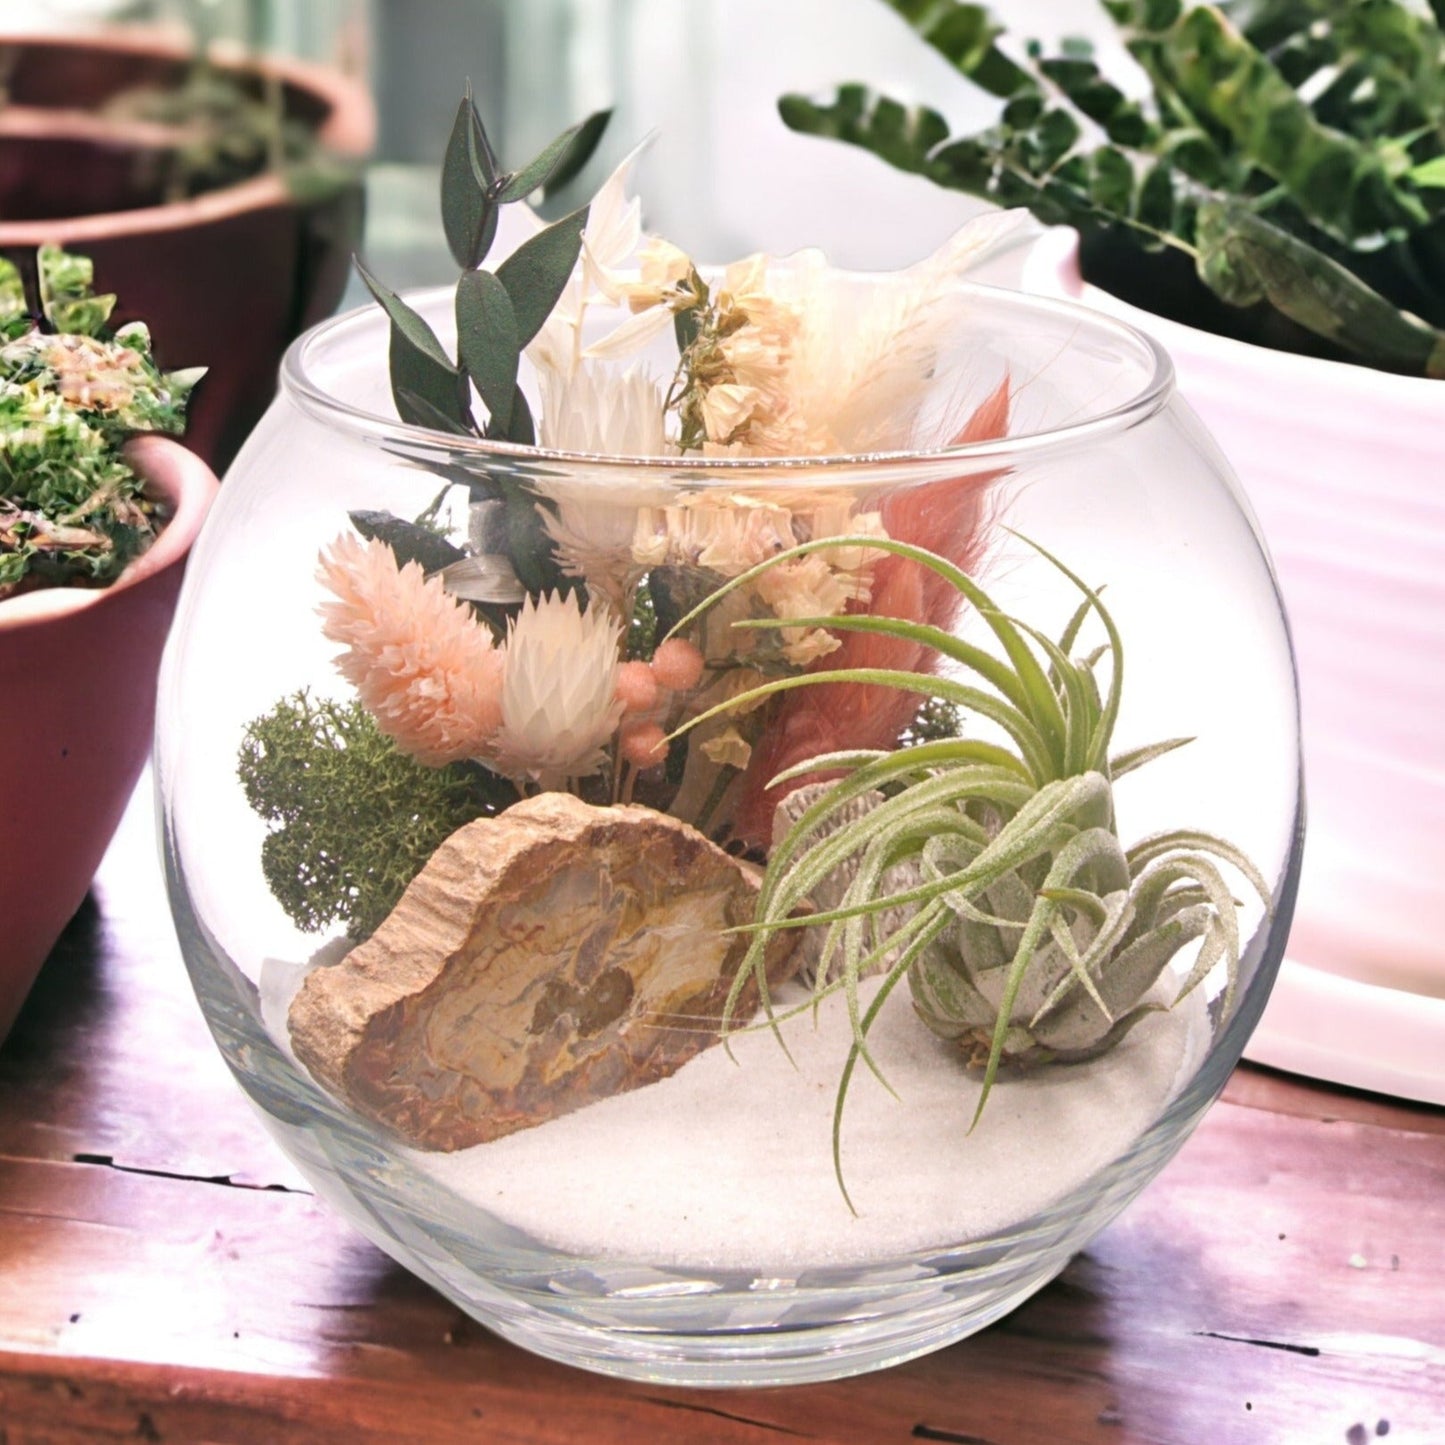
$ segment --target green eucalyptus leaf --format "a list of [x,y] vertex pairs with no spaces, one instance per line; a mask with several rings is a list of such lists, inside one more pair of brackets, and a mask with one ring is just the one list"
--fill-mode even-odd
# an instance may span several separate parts
[[397,390],[395,397],[399,412],[408,423],[458,436],[473,436],[474,432],[466,425],[442,411],[423,396],[408,388],[402,387]]
[[415,561],[428,574],[434,573],[464,558],[467,554],[430,528],[398,517],[388,512],[371,510],[356,510],[348,514],[353,525],[363,537],[382,541],[393,551],[399,567]]
[[460,279],[455,297],[459,353],[464,367],[489,412],[488,436],[507,436],[510,424],[521,350],[515,313],[508,291],[498,276],[484,271],[468,271]]
[[531,342],[555,307],[576,267],[589,208],[585,206],[530,237],[497,268],[496,276],[505,288],[512,305],[518,346],[523,349]]
[[495,234],[498,219],[496,207],[487,192],[495,178],[495,161],[474,103],[469,94],[460,102],[443,161],[441,176],[441,200],[443,224],[449,248],[458,265],[467,269],[480,264]]
[[535,425],[527,399],[519,385],[514,390],[510,424],[508,431],[508,439],[517,444],[527,446],[536,446]]
[[390,319],[390,380],[398,412],[410,425],[433,426],[431,418],[412,409],[412,398],[421,398],[429,412],[440,412],[455,429],[470,430],[471,418],[464,399],[461,374],[426,321],[404,301],[371,274],[358,258],[355,263],[362,279]]
[[599,142],[612,114],[611,109],[595,112],[557,137],[527,165],[501,180],[495,199],[504,203],[522,200],[539,189],[558,190],[583,169]]

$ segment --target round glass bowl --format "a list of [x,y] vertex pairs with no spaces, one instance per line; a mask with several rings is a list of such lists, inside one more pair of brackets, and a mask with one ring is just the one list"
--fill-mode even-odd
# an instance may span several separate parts
[[[197,994],[223,1055],[279,1142],[319,1193],[370,1239],[490,1328],[538,1353],[616,1375],[697,1385],[759,1385],[836,1377],[911,1358],[988,1325],[1050,1280],[1166,1164],[1223,1085],[1263,1007],[1288,933],[1303,833],[1297,706],[1289,639],[1265,546],[1224,460],[1175,392],[1168,358],[1132,328],[1069,305],[965,286],[916,431],[932,449],[821,460],[600,459],[445,437],[396,422],[388,394],[386,323],[378,309],[348,314],[306,335],[287,355],[280,396],[232,468],[190,569],[162,679],[157,755],[171,904]],[[257,722],[303,691],[311,708],[355,703],[323,628],[318,558],[364,512],[439,519],[476,543],[483,502],[521,498],[526,516],[542,501],[555,522],[533,529],[536,548],[554,546],[568,517],[594,540],[652,567],[735,578],[765,532],[765,552],[810,537],[881,533],[958,559],[987,596],[950,609],[933,593],[886,585],[882,551],[846,607],[946,620],[952,636],[1002,658],[999,615],[1040,661],[1032,682],[1058,700],[1058,735],[1091,699],[1064,686],[1044,636],[1094,672],[1104,706],[1123,652],[1113,757],[1168,739],[1191,741],[1117,777],[1091,817],[1128,845],[1165,830],[1195,830],[1226,840],[1258,870],[1272,906],[1217,854],[1222,933],[1238,929],[1236,983],[1221,962],[1175,1006],[1149,1010],[1122,1041],[1089,1062],[1003,1067],[975,1124],[981,1080],[965,1049],[925,1028],[907,979],[879,1002],[867,1041],[886,1087],[859,1061],[842,1111],[835,1173],[833,1104],[852,1041],[844,992],[786,1018],[779,1038],[739,1017],[724,1048],[712,1018],[696,1022],[693,1056],[668,1075],[615,1094],[592,1085],[552,1117],[487,1141],[439,1150],[434,1126],[468,1107],[465,1084],[414,1068],[448,1052],[431,1028],[493,1030],[484,994],[454,997],[431,1015],[398,1004],[382,1072],[433,1130],[422,1139],[335,1080],[318,1082],[291,1032],[296,997],[357,946],[341,922],[301,928],[294,900],[340,863],[322,839],[293,877],[267,836],[295,821],[278,802],[269,820],[254,810]],[[342,830],[398,816],[390,771],[351,768],[307,795]],[[679,811],[738,853],[759,843],[714,804],[684,803],[675,775],[638,768],[636,798]],[[579,927],[566,899],[611,885],[575,851],[564,875],[539,877],[538,929]],[[798,720],[779,693],[737,724],[755,755],[795,761],[798,747],[768,750]],[[915,735],[1009,742],[972,693]],[[846,708],[812,710],[819,748],[890,747],[893,739],[850,735]],[[530,1028],[592,1031],[578,994],[554,989]],[[1007,436],[948,446],[960,422],[1007,394]],[[662,929],[651,942],[657,968],[681,967],[717,941]],[[659,715],[667,731],[697,714],[709,696],[670,676]],[[1198,941],[1173,955],[1145,1002],[1171,1004],[1194,965]],[[787,665],[777,662],[780,632],[754,632],[782,675],[808,665],[808,628]],[[1098,933],[1075,898],[1063,914],[1079,949]],[[425,293],[414,302],[444,334],[451,293]],[[772,594],[730,614],[777,619],[789,606]],[[587,786],[596,792],[634,772],[614,759]],[[958,685],[989,691],[961,660],[940,669]],[[773,991],[779,1016],[808,995],[795,981]],[[1197,870],[1175,912],[1205,905]],[[877,976],[858,985],[862,1010],[880,999]],[[658,612],[678,578],[655,573]],[[726,743],[717,768],[751,766]]]

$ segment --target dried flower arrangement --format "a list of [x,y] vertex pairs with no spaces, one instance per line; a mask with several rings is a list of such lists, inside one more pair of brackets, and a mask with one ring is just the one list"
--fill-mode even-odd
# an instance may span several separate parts
[[37,295],[28,298],[23,276],[14,264],[0,256],[0,599],[42,586],[107,586],[151,543],[164,520],[120,450],[127,437],[146,432],[181,433],[186,402],[201,370],[162,373],[153,362],[147,328],[137,321],[110,332],[109,323],[116,297],[93,294],[93,269],[89,259],[44,246],[37,255]]
[[[1223,963],[1232,996],[1239,954],[1236,905],[1216,862],[1232,865],[1268,900],[1264,879],[1224,840],[1177,831],[1124,850],[1113,828],[1112,780],[1176,744],[1113,759],[1108,751],[1122,683],[1122,645],[1098,595],[1056,562],[1085,598],[1057,642],[1002,614],[971,578],[989,537],[988,475],[863,495],[857,489],[672,483],[655,493],[560,468],[542,475],[487,463],[459,445],[443,491],[418,519],[361,511],[319,557],[320,618],[353,701],[288,697],[247,729],[239,768],[249,804],[272,824],[261,858],[274,895],[307,931],[340,921],[356,945],[341,962],[310,971],[289,1005],[289,1044],[312,1073],[356,1109],[424,1147],[454,1150],[658,1079],[747,1020],[805,965],[814,971],[810,1004],[841,990],[855,1025],[838,1110],[878,1009],[905,974],[926,1025],[960,1042],[991,1088],[1001,1063],[1083,1060],[1111,1047],[1155,1001],[1154,985],[1187,944],[1203,940],[1179,994]],[[1006,373],[960,414],[926,406],[962,270],[1012,227],[1008,215],[976,222],[925,262],[862,287],[815,255],[754,257],[706,273],[670,242],[643,236],[625,162],[587,206],[542,229],[487,271],[499,210],[578,170],[606,121],[592,116],[518,172],[502,170],[468,97],[461,105],[443,168],[443,220],[458,265],[456,359],[417,310],[362,270],[389,319],[391,391],[402,420],[446,437],[486,439],[497,457],[809,459],[943,447],[1005,436],[1012,392]],[[974,608],[1004,650],[1002,659],[954,635],[962,610]],[[1107,642],[1080,662],[1069,657],[1092,614]],[[965,712],[1005,731],[1014,747],[967,737]],[[884,984],[864,1011],[858,979],[876,966]]]

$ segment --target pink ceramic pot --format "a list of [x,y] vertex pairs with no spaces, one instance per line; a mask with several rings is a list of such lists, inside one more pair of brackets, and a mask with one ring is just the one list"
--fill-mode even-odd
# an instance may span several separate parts
[[[274,396],[277,366],[286,346],[301,330],[330,314],[342,295],[362,227],[363,195],[359,171],[298,192],[270,172],[185,200],[166,202],[158,192],[155,158],[175,142],[159,126],[109,121],[94,112],[121,89],[140,84],[174,85],[190,63],[190,53],[170,39],[143,33],[72,37],[8,36],[0,32],[0,67],[7,91],[0,112],[0,249],[19,261],[47,242],[89,256],[95,264],[97,289],[119,295],[115,324],[143,318],[150,327],[158,360],[166,368],[209,367],[190,408],[187,443],[220,472]],[[354,164],[367,154],[375,137],[375,115],[367,89],[326,66],[271,59],[264,70],[281,84],[288,116],[310,127],[329,154]]]
[[107,590],[53,588],[0,601],[0,1039],[5,1035],[49,950],[82,901],[143,767],[151,743],[157,672],[189,550],[216,492],[217,480],[207,465],[174,441],[149,436],[130,443],[131,460],[175,513],[155,544]]
[[1392,375],[1350,364],[1269,350],[1154,316],[1086,283],[1080,273],[1076,233],[1061,228],[1043,233],[1022,267],[1022,289],[1085,301],[1153,335],[1173,356],[1181,391],[1232,462],[1256,510],[1278,572],[1299,665],[1309,839],[1288,953],[1247,1056],[1279,1067],[1376,1090],[1445,1104],[1445,885],[1445,480],[1445,381]]

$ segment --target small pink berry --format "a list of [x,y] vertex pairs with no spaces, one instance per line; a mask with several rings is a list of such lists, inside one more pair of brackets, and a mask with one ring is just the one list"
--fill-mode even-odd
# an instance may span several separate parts
[[689,691],[700,681],[704,668],[703,655],[694,643],[678,638],[666,640],[657,648],[651,663],[653,673],[659,685],[674,691]]
[[615,694],[627,713],[645,713],[656,705],[659,689],[658,682],[650,665],[646,662],[635,660],[622,663],[618,670]]
[[660,765],[667,757],[666,734],[659,724],[644,722],[625,727],[620,734],[620,750],[625,760],[640,768],[645,768]]

